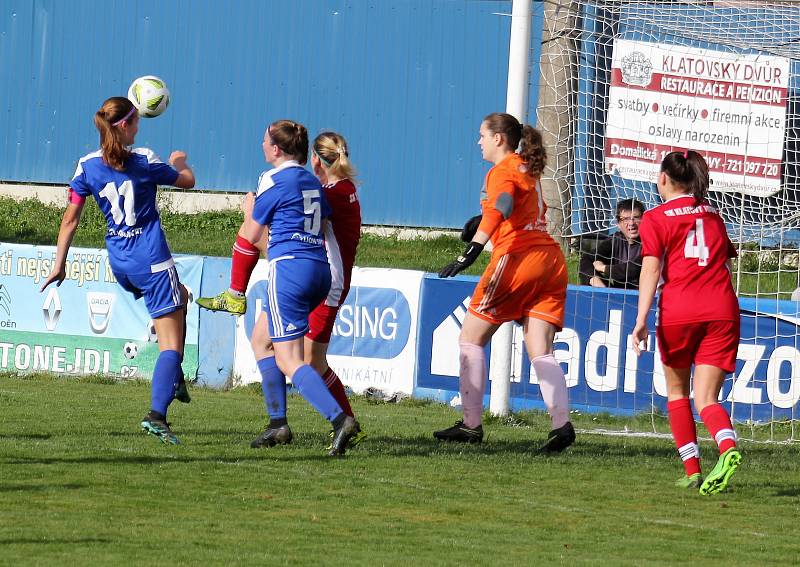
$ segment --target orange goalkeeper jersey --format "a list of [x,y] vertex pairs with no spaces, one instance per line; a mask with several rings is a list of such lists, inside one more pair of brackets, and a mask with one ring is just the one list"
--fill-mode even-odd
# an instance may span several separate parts
[[478,229],[490,235],[493,248],[493,256],[527,249],[533,246],[557,245],[554,239],[547,233],[545,215],[547,208],[542,196],[538,177],[527,173],[524,162],[518,153],[511,153],[499,163],[492,167],[487,174],[485,182],[485,193],[481,201],[483,218]]

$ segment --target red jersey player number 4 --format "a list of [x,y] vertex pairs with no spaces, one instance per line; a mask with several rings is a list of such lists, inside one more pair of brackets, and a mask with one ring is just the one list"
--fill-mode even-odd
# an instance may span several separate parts
[[[726,374],[734,372],[739,341],[739,306],[731,281],[731,260],[736,254],[719,213],[706,199],[709,186],[708,165],[699,153],[688,150],[668,154],[663,160],[656,186],[665,203],[645,213],[640,228],[643,261],[640,282],[637,319],[633,334],[634,348],[638,355],[649,346],[649,332],[647,321],[657,289],[660,290],[657,313],[656,338],[667,384],[667,407],[672,434],[686,474],[676,482],[677,487],[698,489],[704,496],[724,491],[742,459],[736,444],[736,434],[728,414],[718,401]],[[720,456],[714,468],[703,479],[695,424],[690,401],[692,384],[695,409],[718,445]]]

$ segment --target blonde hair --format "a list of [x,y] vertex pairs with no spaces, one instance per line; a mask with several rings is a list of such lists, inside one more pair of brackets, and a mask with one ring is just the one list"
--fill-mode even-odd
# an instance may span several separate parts
[[120,130],[114,126],[126,117],[130,115],[134,107],[133,103],[125,97],[111,97],[105,101],[94,117],[94,123],[100,134],[100,143],[103,159],[109,166],[118,171],[124,171],[124,164],[130,154],[125,144],[120,140]]
[[355,169],[349,158],[349,153],[347,143],[343,136],[330,130],[319,134],[315,139],[313,143],[313,150],[327,170],[330,175],[340,178],[347,178],[354,180],[356,173]]

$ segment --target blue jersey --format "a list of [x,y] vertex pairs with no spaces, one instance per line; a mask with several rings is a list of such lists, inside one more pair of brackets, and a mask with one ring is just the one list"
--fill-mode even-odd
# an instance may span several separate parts
[[169,165],[164,163],[148,148],[135,148],[125,162],[125,171],[117,171],[103,161],[101,151],[88,154],[80,159],[70,186],[74,192],[83,197],[93,196],[107,220],[106,246],[113,271],[125,274],[142,274],[159,272],[173,265],[172,257],[162,228],[156,202],[157,185],[172,185],[178,177],[178,172]]
[[330,207],[325,197],[318,179],[295,161],[290,160],[273,169],[261,174],[256,195],[253,217],[259,224],[270,226],[268,252],[270,260],[285,256],[318,260],[328,263],[324,237],[321,230],[322,219],[330,216]]

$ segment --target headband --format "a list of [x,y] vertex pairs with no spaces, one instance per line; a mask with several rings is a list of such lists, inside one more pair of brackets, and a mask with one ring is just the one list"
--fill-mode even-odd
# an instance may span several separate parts
[[119,125],[123,122],[129,119],[134,113],[137,110],[135,106],[132,106],[131,110],[122,118],[119,120],[113,123],[112,126],[115,127]]

